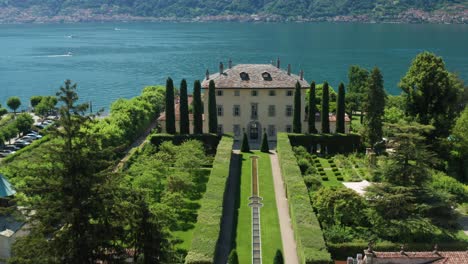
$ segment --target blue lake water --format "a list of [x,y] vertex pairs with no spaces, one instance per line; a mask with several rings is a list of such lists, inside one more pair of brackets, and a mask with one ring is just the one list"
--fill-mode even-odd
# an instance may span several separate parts
[[178,84],[182,78],[187,78],[190,87],[194,80],[203,78],[207,68],[212,72],[217,71],[219,62],[226,62],[231,58],[234,63],[268,63],[280,56],[282,68],[291,62],[293,73],[303,69],[307,80],[321,82],[327,79],[334,88],[342,81],[347,83],[347,71],[350,65],[356,64],[366,67],[378,66],[382,70],[387,91],[392,94],[399,94],[398,82],[406,72],[414,56],[425,49],[443,57],[449,70],[457,73],[468,82],[468,25],[418,25],[396,24],[342,24],[324,23],[308,24],[292,23],[288,24],[204,23],[108,23],[104,24],[36,25],[0,25],[0,102],[4,105],[7,98],[16,95],[23,100],[23,108],[28,107],[30,95],[53,95],[66,78],[78,83],[81,100],[92,101],[95,107],[108,109],[111,102],[120,97],[128,98],[139,94],[144,85],[165,84],[165,79],[170,75]]

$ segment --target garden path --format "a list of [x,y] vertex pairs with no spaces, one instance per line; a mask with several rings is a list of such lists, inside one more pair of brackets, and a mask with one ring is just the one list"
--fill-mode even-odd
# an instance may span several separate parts
[[280,226],[283,248],[283,254],[285,263],[290,264],[299,264],[297,253],[297,247],[296,242],[294,236],[294,232],[291,224],[291,220],[289,212],[289,207],[283,180],[281,173],[278,157],[276,152],[272,150],[272,154],[270,155],[272,170],[274,181],[274,186]]

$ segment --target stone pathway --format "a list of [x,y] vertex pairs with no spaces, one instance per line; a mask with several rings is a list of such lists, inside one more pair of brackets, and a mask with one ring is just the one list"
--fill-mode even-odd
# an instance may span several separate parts
[[252,264],[262,264],[262,253],[261,232],[260,211],[262,198],[259,195],[258,176],[259,178],[258,171],[258,156],[251,156],[252,168],[251,176],[252,180],[252,196],[248,198],[250,201],[249,205],[252,209]]
[[276,152],[272,152],[270,156],[274,181],[274,186],[280,226],[282,240],[283,250],[283,256],[286,264],[299,264],[297,253],[297,249],[296,242],[294,236],[294,232],[291,223],[291,219],[289,213],[289,208],[285,190],[278,159]]

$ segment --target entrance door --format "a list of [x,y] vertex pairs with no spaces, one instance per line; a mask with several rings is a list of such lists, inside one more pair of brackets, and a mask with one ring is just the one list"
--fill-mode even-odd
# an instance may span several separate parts
[[250,140],[254,141],[258,141],[260,137],[259,134],[260,130],[261,132],[260,123],[258,122],[254,122],[256,121],[249,123],[249,136]]

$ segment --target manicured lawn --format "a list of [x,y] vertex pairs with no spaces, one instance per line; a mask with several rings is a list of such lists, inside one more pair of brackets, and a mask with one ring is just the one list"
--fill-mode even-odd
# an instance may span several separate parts
[[338,181],[337,177],[333,171],[331,166],[327,159],[319,157],[318,158],[319,160],[321,165],[324,169],[327,177],[328,177],[328,181],[321,179],[322,181],[323,186],[330,187],[344,187],[344,185],[340,182],[342,181]]
[[252,153],[243,153],[242,162],[242,169],[240,185],[240,204],[238,216],[236,244],[236,249],[239,256],[239,263],[251,263],[252,259],[252,240],[251,209],[248,205],[251,194],[251,161],[250,157],[254,155],[258,156],[259,196],[263,198],[263,206],[260,211],[262,242],[262,253],[263,263],[272,263],[277,249],[282,250],[282,244],[276,204],[273,179],[269,154],[267,154],[256,151]]

